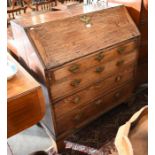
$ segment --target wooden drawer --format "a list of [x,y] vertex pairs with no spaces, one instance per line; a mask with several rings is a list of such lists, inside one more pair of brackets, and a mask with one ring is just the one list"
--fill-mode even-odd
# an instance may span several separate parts
[[108,91],[118,87],[122,84],[126,82],[130,81],[134,79],[134,68],[132,67],[128,67],[128,68],[123,71],[124,72],[116,73],[115,75],[108,78],[104,80],[101,80],[81,91],[69,97],[65,98],[65,99],[55,103],[54,106],[55,113],[56,117],[57,118],[62,117],[60,116],[64,115],[73,110],[76,108],[81,108],[85,106],[85,105],[106,93]]
[[94,83],[99,80],[107,77],[114,74],[116,72],[120,72],[120,71],[125,69],[128,66],[132,64],[133,65],[135,65],[137,57],[137,52],[133,52],[131,53],[126,55],[121,58],[119,57],[116,59],[105,64],[104,63],[100,65],[90,69],[84,73],[82,74],[75,75],[64,80],[65,81],[61,81],[53,82],[53,83],[51,87],[51,93],[53,100],[56,100],[54,101],[61,99],[61,98],[74,93],[81,89],[86,87],[93,83]]
[[128,98],[129,98],[132,93],[133,89],[133,80],[126,85],[125,86],[110,93],[90,103],[89,104],[89,105],[81,109],[82,108],[78,108],[75,110],[56,120],[58,134],[61,134],[65,132],[68,132],[75,129],[76,128],[78,128],[88,122],[94,118],[95,118],[103,113],[124,101]]
[[60,67],[54,70],[52,70],[52,74],[51,72],[52,77],[55,81],[60,80],[69,76],[76,75],[87,70],[92,67],[104,62],[104,63],[114,59],[118,56],[122,56],[133,51],[137,48],[137,40],[133,40],[125,44],[118,46],[114,48],[109,48],[105,50],[101,50],[90,56],[85,57],[77,60],[71,63],[64,65],[62,66],[64,67]]

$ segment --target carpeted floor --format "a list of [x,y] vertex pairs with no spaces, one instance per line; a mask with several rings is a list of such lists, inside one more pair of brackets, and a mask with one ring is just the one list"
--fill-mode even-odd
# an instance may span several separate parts
[[104,155],[112,155],[117,154],[117,152],[113,142],[117,132],[118,128],[122,125],[137,111],[142,107],[147,104],[147,89],[144,89],[141,93],[136,96],[136,98],[130,106],[124,103],[105,114],[103,115],[98,119],[94,121],[76,133],[72,135],[66,139],[68,143],[69,147],[73,148],[71,149],[66,149],[63,155],[81,155],[86,154],[79,151],[74,151],[77,150],[81,150],[80,146],[82,147],[86,146],[87,151],[85,152],[88,152],[89,148],[87,147],[93,148],[100,151]]

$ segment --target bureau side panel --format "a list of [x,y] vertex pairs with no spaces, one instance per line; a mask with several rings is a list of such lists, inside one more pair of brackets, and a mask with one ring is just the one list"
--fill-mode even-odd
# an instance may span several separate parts
[[40,80],[45,81],[44,66],[39,57],[36,53],[35,50],[32,45],[28,37],[24,28],[14,22],[11,22],[12,32],[13,32],[13,36],[17,45],[17,51],[19,58],[20,63],[25,67],[35,76],[37,75],[37,78]]

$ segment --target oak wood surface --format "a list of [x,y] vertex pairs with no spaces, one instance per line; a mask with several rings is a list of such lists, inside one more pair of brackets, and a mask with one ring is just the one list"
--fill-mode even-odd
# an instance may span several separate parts
[[28,27],[35,26],[43,23],[46,22],[52,21],[65,18],[70,16],[69,15],[66,11],[60,11],[52,12],[46,11],[48,12],[41,13],[41,12],[37,14],[33,15],[33,19],[31,16],[26,15],[26,18],[23,18],[17,19],[14,21],[12,21],[20,25],[25,28]]
[[[29,13],[22,16],[24,17],[26,15],[27,18],[23,18],[17,19],[13,22],[15,22],[25,28],[27,27],[36,26],[41,24],[45,22],[55,21],[61,19],[63,19],[67,17],[70,17],[81,14],[81,15],[85,13],[98,11],[99,10],[103,10],[103,8],[98,8],[96,7],[86,10],[83,9],[83,4],[76,4],[78,5],[73,5],[73,7],[69,7],[69,8],[63,5],[61,6],[64,8],[58,11],[55,11],[51,12],[51,11],[39,13],[36,12],[31,14],[32,15],[36,15],[33,18],[33,20]],[[118,4],[113,4],[112,7],[118,6]],[[110,6],[109,8],[111,8]]]
[[[77,6],[74,11],[74,7],[58,12],[53,13],[49,12],[19,19],[11,23],[12,25],[14,37],[20,42],[19,55],[24,60],[26,64],[31,70],[35,71],[38,77],[44,77],[48,91],[48,93],[50,100],[50,108],[52,115],[51,121],[54,125],[54,130],[52,129],[54,137],[57,141],[67,136],[92,120],[100,116],[101,114],[123,102],[132,95],[132,91],[134,88],[136,71],[137,65],[140,34],[136,26],[132,20],[124,6],[119,6],[87,12],[82,11],[81,6]],[[87,19],[92,25],[88,25],[86,26],[83,19]],[[104,100],[103,104],[96,99]],[[50,130],[50,125],[46,124]],[[71,102],[78,103],[75,105]],[[101,107],[97,108],[99,104]]]
[[8,59],[15,63],[17,66],[17,71],[18,69],[16,76],[9,80],[8,79],[7,92],[8,93],[7,96],[8,101],[9,101],[17,97],[18,96],[22,95],[23,93],[28,92],[36,88],[39,88],[40,87],[39,83],[34,80],[31,75],[28,74],[24,68],[20,65],[8,54]]
[[[98,98],[99,99],[89,104],[83,108],[82,109],[80,108],[69,113],[57,120],[57,130],[58,134],[64,134],[78,128],[82,125],[89,122],[89,119],[91,119],[97,115],[99,115],[104,112],[119,104],[124,101],[130,97],[133,91],[133,83],[132,81],[130,82],[120,89],[114,91],[102,97]],[[101,100],[100,104],[96,103],[100,100]]]
[[[45,66],[49,69],[63,64],[81,57],[85,56],[94,52],[95,51],[112,46],[114,44],[139,36],[139,31],[135,26],[131,19],[128,15],[126,10],[123,6],[119,6],[114,9],[112,8],[106,10],[98,11],[94,13],[88,13],[87,16],[91,19],[92,25],[90,28],[86,28],[85,24],[80,21],[81,15],[74,16],[74,18],[68,18],[51,22],[45,23],[32,28],[31,27],[29,32],[34,44],[39,52]],[[94,39],[94,37],[97,38],[98,39]]]
[[18,46],[16,46],[18,54],[18,57],[20,62],[24,67],[29,68],[29,70],[35,73],[39,74],[40,78],[43,80],[45,80],[45,77],[44,66],[42,62],[38,56],[38,54],[36,53],[34,48],[25,31],[21,26],[13,22],[11,25],[13,33],[14,38],[16,42],[16,43],[20,42],[20,44],[15,44]]
[[[67,95],[72,94],[85,87],[91,84],[100,79],[104,79],[110,75],[113,75],[116,71],[120,72],[119,71],[124,69],[128,66],[135,63],[137,59],[137,52],[135,51],[127,55],[121,57],[117,57],[111,61],[110,61],[106,63],[101,63],[97,66],[90,69],[82,73],[77,75],[73,75],[61,81],[52,82],[51,89],[51,95],[54,101],[55,100],[59,99]],[[97,72],[97,69],[100,69],[101,67],[101,72]],[[122,62],[122,64],[118,65],[119,62]],[[79,79],[79,83],[76,84],[76,80],[77,82]],[[71,85],[74,81],[75,85]]]
[[42,92],[41,87],[38,82],[37,82],[26,72],[24,68],[19,65],[12,57],[12,56],[8,54],[8,59],[16,64],[18,70],[16,74],[12,79],[8,80],[7,85],[7,119],[8,127],[7,131],[8,133],[8,137],[12,136],[25,129],[35,124],[39,121],[41,120],[45,113],[45,103]]
[[[130,1],[122,0],[109,0],[109,2],[113,2],[125,5],[127,8],[132,18],[138,27],[141,33],[141,37],[140,50],[138,64],[139,62],[137,81],[138,82],[137,85],[139,85],[141,83],[147,82],[148,78],[148,72],[147,67],[142,68],[144,67],[142,66],[147,66],[148,64],[148,0],[134,0]],[[144,73],[142,74],[142,71]],[[139,78],[140,77],[142,78]]]
[[52,81],[56,81],[60,80],[69,76],[73,76],[81,73],[86,71],[90,68],[94,66],[96,66],[102,63],[105,63],[114,59],[118,56],[121,57],[131,52],[136,50],[137,46],[137,42],[136,40],[132,40],[125,44],[123,43],[122,45],[110,48],[108,48],[105,50],[101,50],[97,53],[94,54],[90,56],[87,56],[83,58],[79,59],[65,65],[58,67],[55,69],[51,70],[52,74]]
[[136,24],[139,25],[140,20],[140,16],[142,1],[144,0],[109,0],[109,2],[112,2],[125,5],[127,8],[131,16]]
[[134,72],[133,72],[135,68],[131,66],[130,66],[124,70],[119,72],[118,74],[117,72],[113,75],[115,76],[111,76],[106,79],[101,79],[92,85],[81,91],[66,98],[65,99],[55,103],[54,107],[55,111],[56,119],[58,119],[64,115],[74,110],[75,111],[78,109],[80,109],[94,100],[100,96],[107,93],[107,92],[111,91],[116,88],[125,83],[134,79]]

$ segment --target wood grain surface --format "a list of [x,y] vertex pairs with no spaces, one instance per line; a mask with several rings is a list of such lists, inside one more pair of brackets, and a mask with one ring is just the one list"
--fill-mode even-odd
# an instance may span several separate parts
[[127,54],[133,52],[137,49],[137,42],[136,40],[132,40],[126,43],[123,43],[122,45],[110,48],[108,48],[105,50],[101,50],[96,53],[92,54],[93,55],[82,57],[84,58],[79,59],[67,64],[56,68],[51,70],[52,74],[51,75],[53,80],[51,81],[58,81],[64,78],[68,78],[67,77],[76,75],[81,74],[81,73],[86,71],[92,67],[99,65],[102,63],[106,63],[110,61],[112,61],[117,57],[122,57]]
[[8,53],[8,59],[16,64],[18,70],[16,76],[11,79],[8,81],[7,86],[7,122],[8,126],[7,129],[8,137],[12,136],[31,126],[35,124],[39,121],[41,120],[45,113],[45,103],[41,88],[41,87],[38,82],[37,82],[27,73],[23,67],[21,67]]
[[128,99],[133,91],[133,82],[129,82],[129,83],[120,89],[114,91],[110,93],[106,93],[108,94],[104,96],[99,98],[95,101],[89,104],[83,108],[79,108],[69,113],[57,120],[57,132],[60,134],[66,134],[71,131],[77,129],[87,123],[94,118],[95,118],[105,112],[116,106],[124,101]]
[[54,13],[47,12],[42,14],[35,15],[31,17],[26,17],[12,22],[13,32],[15,37],[18,41],[22,40],[20,49],[22,48],[20,55],[27,65],[29,69],[35,71],[38,77],[44,77],[48,91],[48,93],[50,100],[50,107],[52,118],[46,118],[51,120],[55,127],[52,127],[47,123],[48,128],[55,132],[53,134],[57,143],[61,138],[63,144],[63,139],[68,135],[72,133],[92,120],[98,117],[105,112],[127,100],[131,96],[135,86],[135,81],[137,66],[139,55],[139,50],[140,34],[135,24],[128,13],[127,9],[122,5],[105,9],[95,10],[88,12],[84,12],[81,5],[74,8],[73,6],[69,9]]
[[135,68],[131,66],[128,67],[121,72],[117,73],[117,72],[113,75],[115,76],[111,76],[106,79],[101,79],[92,85],[81,91],[66,98],[65,99],[55,103],[54,107],[55,111],[56,118],[63,117],[63,115],[64,115],[74,110],[75,111],[78,109],[80,109],[86,105],[90,102],[94,100],[100,96],[109,92],[123,84],[134,79],[134,72],[133,72]]
[[139,32],[132,20],[128,15],[126,10],[124,6],[119,6],[119,7],[98,11],[94,13],[88,13],[87,15],[91,20],[92,25],[89,29],[85,25],[80,19],[81,15],[74,16],[74,18],[68,18],[52,22],[44,23],[40,25],[36,26],[29,30],[30,38],[32,38],[34,44],[39,52],[42,59],[46,68],[51,69],[49,68],[57,67],[63,64],[76,59],[90,54],[101,49],[109,47],[113,45],[135,37],[139,37]]
[[[137,52],[135,51],[136,52],[131,52],[131,53],[122,57],[117,57],[111,61],[110,61],[106,63],[101,63],[97,66],[93,67],[88,70],[77,75],[73,75],[63,80],[57,81],[52,83],[51,88],[51,95],[54,101],[55,100],[59,99],[67,95],[72,94],[85,87],[88,86],[96,81],[97,81],[100,79],[104,79],[109,76],[115,74],[115,72],[120,72],[128,66],[132,64],[135,65],[136,65],[135,63],[137,59]],[[79,83],[76,84],[75,82],[78,81],[79,79]],[[75,85],[71,85],[74,81]],[[122,64],[118,65],[118,64],[122,62]]]
[[109,2],[112,2],[125,5],[127,8],[132,18],[137,25],[139,25],[140,17],[141,8],[142,2],[144,0],[109,0]]

